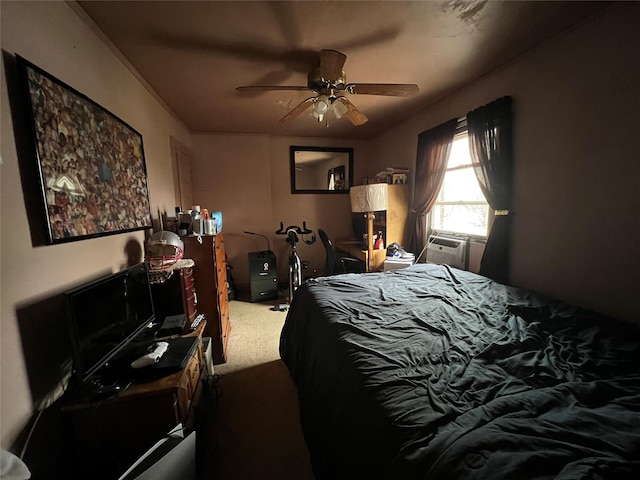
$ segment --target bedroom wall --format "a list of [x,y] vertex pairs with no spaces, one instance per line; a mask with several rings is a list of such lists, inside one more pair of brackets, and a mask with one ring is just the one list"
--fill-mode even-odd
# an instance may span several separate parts
[[[640,322],[640,310],[637,303],[640,262],[635,243],[639,237],[640,185],[640,137],[633,132],[640,106],[640,49],[640,3],[624,2],[606,10],[469,86],[443,99],[390,131],[376,142],[378,165],[393,154],[399,159],[415,158],[418,133],[505,95],[513,96],[515,139],[515,190],[511,274],[512,284],[530,288],[614,316]],[[415,159],[409,166],[415,170]]]
[[[212,211],[219,210],[223,211],[223,227],[226,249],[234,280],[239,289],[249,290],[248,253],[266,249],[266,242],[262,237],[247,235],[244,231],[256,232],[268,237],[271,249],[276,253],[280,281],[286,281],[288,274],[287,265],[288,247],[283,236],[274,235],[281,221],[286,225],[301,225],[304,220],[310,229],[317,233],[317,228],[324,228],[332,238],[343,238],[352,236],[349,196],[345,195],[291,194],[289,158],[290,145],[350,147],[354,149],[354,164],[363,165],[369,156],[367,141],[348,139],[318,139],[294,137],[273,137],[258,135],[203,134],[193,136],[193,157],[194,195],[198,204]],[[324,268],[325,252],[319,238],[312,246],[299,242],[297,249],[301,259],[310,261],[309,271]],[[354,172],[355,183],[361,177],[357,167]]]
[[[57,362],[65,360],[66,326],[59,311],[51,308],[47,301],[66,289],[101,275],[120,269],[127,261],[126,248],[143,249],[145,233],[139,232],[52,246],[34,246],[27,220],[29,213],[25,205],[32,193],[22,189],[16,141],[21,132],[14,130],[9,100],[14,72],[11,57],[17,53],[80,91],[128,123],[142,134],[146,156],[152,211],[156,218],[158,209],[171,211],[174,207],[170,144],[170,135],[186,145],[191,143],[190,133],[158,103],[81,18],[64,2],[0,2],[2,54],[9,55],[9,64],[2,62],[0,107],[1,111],[1,263],[1,369],[0,374],[1,448],[9,448],[28,423],[37,404],[46,396],[49,380],[59,374]],[[49,442],[49,449],[57,447]]]

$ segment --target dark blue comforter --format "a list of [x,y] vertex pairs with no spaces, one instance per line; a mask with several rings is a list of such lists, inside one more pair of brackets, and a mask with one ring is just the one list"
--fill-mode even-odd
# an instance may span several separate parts
[[408,269],[372,274],[352,274],[309,280],[297,290],[281,335],[280,352],[298,389],[302,425],[317,479],[583,479],[640,479],[640,329],[633,325],[607,318],[525,290],[500,285],[478,275],[438,265],[416,265]]

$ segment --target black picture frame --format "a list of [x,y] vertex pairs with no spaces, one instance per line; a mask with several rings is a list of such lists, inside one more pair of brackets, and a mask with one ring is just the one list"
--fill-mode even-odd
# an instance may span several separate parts
[[24,91],[35,152],[47,233],[47,244],[54,244],[142,230],[152,228],[148,181],[142,135],[128,124],[86,96],[27,60],[17,55],[17,64]]

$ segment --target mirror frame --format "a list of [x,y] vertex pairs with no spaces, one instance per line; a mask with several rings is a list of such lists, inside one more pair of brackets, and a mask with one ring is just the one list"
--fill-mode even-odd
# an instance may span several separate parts
[[[297,146],[290,146],[290,170],[291,192],[293,194],[348,194],[350,189],[353,184],[353,148],[331,147]],[[341,190],[317,189],[301,189],[296,187],[296,164],[295,162],[296,152],[329,152],[348,153],[348,188]]]

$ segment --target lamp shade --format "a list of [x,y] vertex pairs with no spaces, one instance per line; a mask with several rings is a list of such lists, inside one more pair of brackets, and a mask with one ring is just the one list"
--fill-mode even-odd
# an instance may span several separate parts
[[383,183],[371,184],[355,186],[350,188],[351,211],[355,213],[362,212],[373,212],[387,209],[387,184]]

